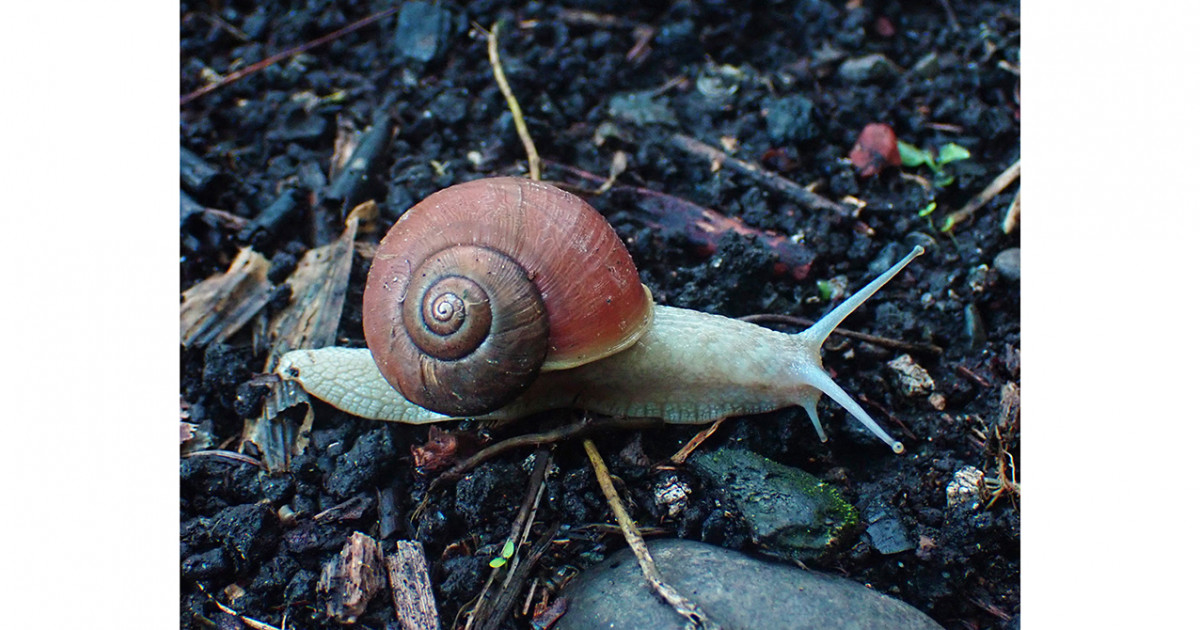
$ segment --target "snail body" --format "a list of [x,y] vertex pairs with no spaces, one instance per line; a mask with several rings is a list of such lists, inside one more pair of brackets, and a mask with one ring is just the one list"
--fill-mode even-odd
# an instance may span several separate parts
[[[301,384],[309,393],[349,413],[365,418],[412,423],[436,422],[458,418],[512,419],[555,408],[579,408],[608,415],[659,418],[671,423],[703,423],[730,416],[754,414],[795,405],[805,408],[823,442],[826,438],[815,409],[821,393],[827,394],[897,453],[904,451],[821,367],[820,346],[838,324],[923,251],[919,247],[802,333],[788,334],[712,314],[653,304],[646,289],[623,267],[629,256],[617,238],[618,254],[612,254],[613,229],[584,201],[550,186],[526,180],[503,178],[461,184],[439,192],[409,211],[382,242],[364,292],[364,329],[370,349],[329,348],[291,351],[282,357],[276,372]],[[586,270],[570,265],[562,284],[582,284],[585,306],[568,299],[575,312],[568,316],[544,315],[551,323],[531,326],[539,331],[586,320],[586,334],[548,335],[550,342],[533,350],[535,370],[510,379],[504,357],[483,358],[486,369],[499,368],[499,376],[444,377],[422,358],[380,356],[409,336],[402,329],[405,304],[413,312],[412,301],[428,304],[430,299],[410,294],[399,270],[429,268],[420,256],[411,257],[385,246],[403,241],[406,246],[431,240],[431,236],[412,237],[405,223],[420,221],[423,214],[443,215],[461,193],[469,193],[466,205],[508,225],[518,224],[527,250],[546,234],[534,235],[529,216],[546,217],[541,211],[517,210],[526,220],[503,219],[514,204],[569,204],[571,213],[594,214],[600,221],[573,220],[549,232],[576,244],[567,247],[568,254],[603,262]],[[387,373],[400,363],[416,369],[419,390],[451,383],[446,400],[429,403],[426,391],[413,395]],[[556,295],[546,293],[545,270],[514,272],[506,268],[497,277],[533,282],[544,312],[559,308]],[[444,240],[452,247],[473,247],[466,260],[473,263],[479,250],[503,250],[504,244],[488,237],[455,235]],[[470,310],[457,305],[480,302],[457,284],[441,292],[452,305],[442,310],[461,319]],[[492,386],[505,379],[518,382],[515,391],[486,394],[484,404],[468,400],[475,383]],[[456,219],[439,225],[455,224],[474,235],[487,225],[481,220]],[[411,274],[413,287],[430,285],[421,273]],[[455,349],[453,362],[463,363],[473,353]],[[502,296],[491,292],[485,302],[494,309]],[[602,236],[577,234],[579,228],[602,231]],[[531,360],[520,359],[515,365],[526,371]],[[375,301],[381,294],[388,307],[381,309]],[[485,203],[476,201],[477,190],[484,190]]]

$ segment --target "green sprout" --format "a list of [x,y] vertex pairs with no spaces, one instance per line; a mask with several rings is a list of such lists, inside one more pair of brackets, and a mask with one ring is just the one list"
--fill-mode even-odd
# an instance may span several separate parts
[[818,280],[816,284],[817,284],[818,293],[822,301],[828,301],[833,291],[833,284],[828,280]]
[[955,178],[944,169],[946,165],[953,162],[970,158],[970,152],[965,148],[954,143],[945,144],[938,148],[936,155],[932,152],[901,141],[897,142],[902,165],[907,167],[928,166],[934,174],[934,185],[939,188],[952,184]]
[[507,540],[502,548],[500,556],[493,558],[489,563],[490,568],[502,568],[515,553],[515,543],[511,540]]

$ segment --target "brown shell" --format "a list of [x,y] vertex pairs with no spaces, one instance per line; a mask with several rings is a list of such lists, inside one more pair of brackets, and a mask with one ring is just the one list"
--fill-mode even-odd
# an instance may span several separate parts
[[[391,385],[416,404],[447,415],[480,415],[503,406],[527,388],[540,371],[573,367],[619,352],[637,341],[653,317],[652,302],[624,245],[602,216],[580,198],[543,183],[514,178],[494,178],[456,185],[433,194],[407,211],[380,243],[364,291],[363,325],[367,343],[381,372]],[[431,298],[419,293],[431,285],[440,287]],[[436,334],[419,322],[432,316]],[[411,332],[404,324],[418,323]]]

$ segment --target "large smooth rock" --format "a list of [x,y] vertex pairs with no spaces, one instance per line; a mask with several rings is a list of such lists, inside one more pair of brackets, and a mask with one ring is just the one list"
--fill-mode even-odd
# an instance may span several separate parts
[[[777,629],[940,630],[940,626],[917,609],[846,579],[813,572],[791,565],[761,560],[727,549],[693,541],[668,539],[647,542],[662,577],[726,630]],[[667,630],[686,627],[684,619],[659,599],[646,583],[631,550],[625,549],[584,572],[570,584],[564,595],[569,598],[568,610],[555,626],[556,630]]]

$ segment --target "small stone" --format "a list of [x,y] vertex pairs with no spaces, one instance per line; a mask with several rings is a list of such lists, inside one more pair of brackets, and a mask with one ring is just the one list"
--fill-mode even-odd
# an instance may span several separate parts
[[965,305],[963,311],[965,333],[968,339],[968,346],[973,349],[981,347],[987,338],[987,332],[979,308],[973,301]]
[[440,93],[431,104],[429,110],[435,119],[446,124],[458,124],[466,117],[468,104],[471,96],[465,88],[453,88]]
[[872,123],[865,126],[850,153],[849,158],[861,177],[872,177],[888,166],[900,166],[902,162],[899,152],[898,141],[893,129],[885,123]]
[[933,391],[935,384],[932,378],[926,370],[914,361],[910,355],[905,354],[887,363],[888,367],[892,369],[898,386],[903,394],[908,397],[913,397],[929,395]]
[[654,501],[660,507],[665,508],[668,518],[674,518],[684,511],[688,504],[688,497],[692,491],[688,485],[673,474],[669,474],[654,485]]
[[951,507],[970,502],[972,510],[979,506],[979,489],[983,476],[983,472],[974,466],[967,466],[956,471],[952,480],[946,489],[947,501],[947,506]]
[[971,267],[968,271],[965,279],[968,286],[974,294],[980,294],[989,287],[989,269],[987,265],[982,264]]
[[873,547],[882,554],[889,555],[915,549],[916,545],[912,541],[907,530],[896,517],[884,517],[868,525],[867,533]]
[[935,249],[939,242],[931,235],[921,232],[912,232],[904,236],[904,244],[909,247],[922,246],[928,252],[938,251]]
[[229,563],[222,548],[218,547],[186,558],[181,564],[181,577],[187,581],[208,579],[225,572],[229,567]]
[[734,503],[750,527],[753,540],[766,552],[791,559],[812,559],[839,542],[859,521],[857,513],[834,488],[803,470],[783,465],[751,452],[740,449],[720,449],[714,452],[694,455],[690,461],[697,471]]
[[815,123],[814,114],[815,107],[812,101],[800,94],[796,94],[782,98],[769,100],[765,105],[767,129],[768,135],[773,143],[777,144],[802,142],[817,137],[820,131]]
[[365,489],[390,466],[394,466],[398,456],[398,452],[386,427],[378,427],[356,439],[354,446],[347,452],[338,454],[336,464],[333,470],[327,477],[324,484],[327,491],[339,500],[345,499]]
[[710,64],[701,70],[696,80],[696,90],[707,98],[717,100],[725,100],[737,93],[740,84],[747,76],[745,72],[735,66]]
[[[940,626],[913,607],[847,579],[806,570],[790,565],[760,560],[729,549],[686,540],[659,539],[646,543],[664,580],[702,609],[709,618],[725,628],[787,628],[797,630],[840,628],[911,630],[938,630]],[[556,630],[593,630],[619,628],[626,630],[652,630],[685,628],[687,622],[649,588],[630,549],[624,549],[574,579],[563,594],[570,600],[567,610],[555,626]]]
[[436,2],[426,2],[418,0],[406,2],[400,8],[393,45],[397,55],[421,65],[435,62],[447,52],[452,35],[462,29],[464,18],[453,13]]
[[899,68],[884,55],[876,53],[846,60],[840,67],[838,71],[839,78],[851,83],[863,83],[890,78],[899,74]]
[[940,70],[939,58],[936,52],[930,52],[915,63],[912,67],[910,71],[914,76],[922,78],[933,78]]
[[634,92],[614,95],[609,101],[608,110],[609,116],[640,126],[654,124],[677,125],[677,119],[673,111],[662,98],[657,98],[653,92]]
[[280,529],[276,513],[267,505],[253,503],[229,507],[217,513],[211,522],[210,531],[212,537],[220,542],[227,555],[239,570],[257,563],[270,556],[274,551],[280,539]]
[[997,254],[993,261],[993,266],[1000,275],[1007,280],[1015,282],[1020,280],[1020,248],[1010,248],[1004,250]]

